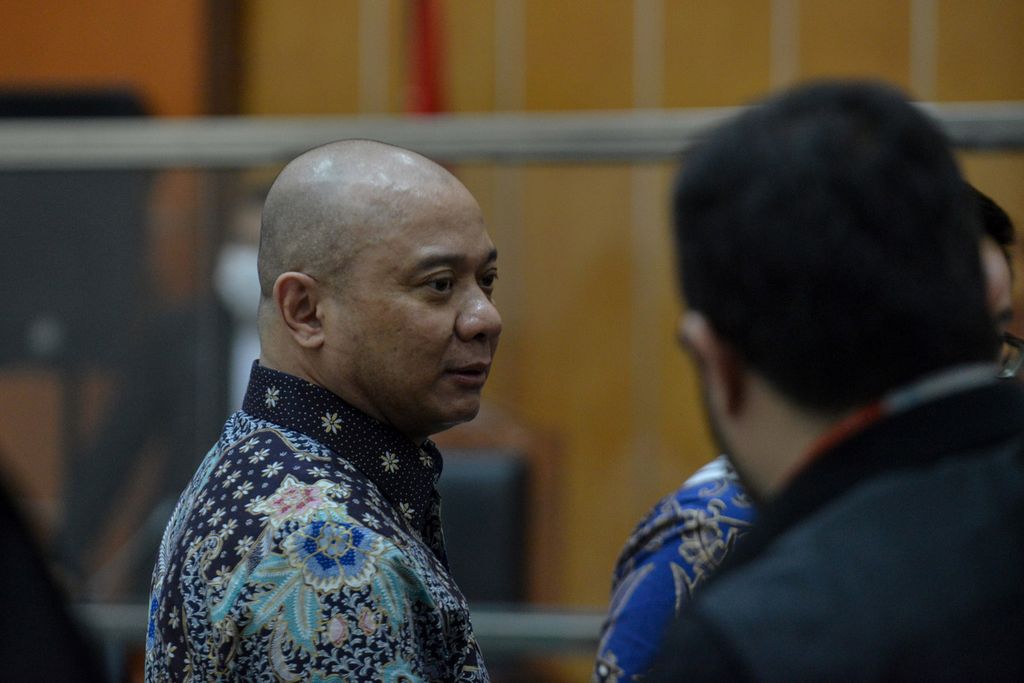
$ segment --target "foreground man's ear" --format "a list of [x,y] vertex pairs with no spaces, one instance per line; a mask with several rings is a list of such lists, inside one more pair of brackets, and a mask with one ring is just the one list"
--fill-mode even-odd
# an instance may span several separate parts
[[320,287],[318,282],[306,273],[290,271],[280,274],[274,284],[273,297],[279,314],[294,341],[302,347],[312,349],[323,345],[324,341],[323,327],[320,318]]
[[745,365],[732,346],[718,335],[707,319],[700,312],[686,312],[680,318],[677,331],[680,341],[698,364],[708,397],[714,403],[720,414],[734,416],[743,409],[746,398],[746,386]]

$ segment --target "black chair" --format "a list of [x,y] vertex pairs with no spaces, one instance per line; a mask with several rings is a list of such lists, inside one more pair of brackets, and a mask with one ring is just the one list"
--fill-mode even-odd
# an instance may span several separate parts
[[488,452],[445,449],[444,468],[438,487],[442,500],[442,519],[451,571],[471,606],[486,603],[516,603],[525,601],[527,493],[528,466],[525,459],[513,451]]

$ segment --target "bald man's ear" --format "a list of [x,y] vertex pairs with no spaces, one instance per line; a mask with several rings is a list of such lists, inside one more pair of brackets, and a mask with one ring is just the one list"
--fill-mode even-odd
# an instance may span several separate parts
[[690,353],[699,366],[707,397],[721,414],[734,416],[741,411],[746,402],[747,380],[744,363],[730,343],[721,338],[704,316],[697,312],[687,312],[680,319],[677,333],[682,344]]
[[323,327],[319,316],[320,292],[319,282],[307,274],[295,271],[282,273],[275,282],[273,293],[274,301],[279,314],[293,340],[301,347],[310,349],[320,347],[324,341]]

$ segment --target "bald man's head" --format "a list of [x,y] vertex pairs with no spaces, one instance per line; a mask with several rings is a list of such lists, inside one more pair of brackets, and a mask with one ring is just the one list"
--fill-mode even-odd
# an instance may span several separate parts
[[260,309],[260,364],[301,378],[329,390],[369,416],[390,425],[415,442],[475,416],[501,330],[501,320],[491,298],[497,275],[497,252],[488,234],[480,207],[467,189],[450,173],[424,157],[399,148],[368,141],[336,142],[307,152],[286,166],[269,191],[264,210],[259,263],[262,297]]
[[443,191],[460,184],[448,171],[426,158],[404,149],[369,140],[344,140],[315,148],[296,158],[283,169],[270,189],[263,209],[259,257],[259,279],[264,303],[271,297],[275,281],[283,273],[291,271],[303,272],[325,282],[340,285],[351,260],[389,226],[402,223],[419,204],[441,196]]

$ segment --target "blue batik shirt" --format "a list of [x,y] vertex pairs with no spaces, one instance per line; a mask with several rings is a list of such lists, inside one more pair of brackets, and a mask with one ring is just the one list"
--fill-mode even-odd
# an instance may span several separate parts
[[420,446],[359,411],[325,389],[255,363],[242,409],[233,415],[181,497],[164,534],[154,575],[150,604],[145,677],[148,683],[168,681],[488,681],[488,677],[472,630],[466,603],[447,569],[435,483],[442,467],[440,455],[429,441]]
[[613,574],[612,595],[608,616],[602,628],[593,681],[603,683],[615,683],[640,680],[653,663],[664,632],[694,591],[718,566],[753,519],[754,509],[727,459],[723,455],[700,469],[677,490],[660,501],[634,530],[622,551]]

